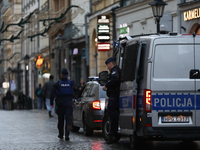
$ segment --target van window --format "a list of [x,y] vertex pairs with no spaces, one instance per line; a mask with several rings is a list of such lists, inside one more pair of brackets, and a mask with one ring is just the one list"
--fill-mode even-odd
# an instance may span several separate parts
[[191,45],[158,45],[155,50],[154,57],[155,55],[154,64],[154,72],[153,74],[154,78],[189,78],[189,74],[190,70],[194,68],[194,53],[193,46]]
[[121,81],[133,81],[135,78],[135,71],[137,59],[138,47],[139,49],[138,43],[135,43],[131,45],[126,47],[125,48],[123,55],[122,68],[122,74]]
[[146,53],[147,45],[144,43],[143,42],[141,49],[141,55],[139,68],[138,73],[138,74],[141,79],[144,75],[144,71],[146,60],[145,62],[146,57]]

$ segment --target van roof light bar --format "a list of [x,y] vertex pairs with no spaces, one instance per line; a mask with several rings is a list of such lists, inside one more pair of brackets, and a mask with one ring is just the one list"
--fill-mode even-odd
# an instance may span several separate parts
[[98,81],[99,79],[99,77],[88,77],[89,81]]
[[172,36],[176,36],[178,34],[175,32],[169,32],[168,35]]
[[149,34],[143,34],[130,36],[126,36],[118,39],[120,40],[118,41],[125,40],[129,40],[136,37],[147,36],[156,35],[160,35],[157,33],[153,33]]

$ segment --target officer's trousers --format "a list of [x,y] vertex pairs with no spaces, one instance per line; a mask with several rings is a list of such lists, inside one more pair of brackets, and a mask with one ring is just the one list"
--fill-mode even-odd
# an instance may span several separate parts
[[111,126],[109,135],[112,136],[116,136],[117,134],[118,128],[119,112],[119,94],[117,93],[111,93],[109,98],[108,101],[108,115],[110,119]]
[[70,100],[63,100],[65,101],[61,103],[63,104],[58,104],[57,110],[56,112],[58,116],[58,126],[57,126],[59,131],[59,135],[62,136],[63,136],[64,132],[64,119],[66,119],[65,130],[65,137],[69,137],[70,129],[71,131],[72,121],[72,114],[73,110],[72,105],[72,101]]

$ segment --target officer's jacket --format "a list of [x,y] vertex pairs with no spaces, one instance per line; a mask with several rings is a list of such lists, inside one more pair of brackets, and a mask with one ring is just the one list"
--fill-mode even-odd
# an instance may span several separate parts
[[107,94],[109,97],[110,93],[111,92],[119,92],[120,84],[120,78],[121,70],[120,69],[117,65],[115,66],[111,69],[109,76],[108,74],[108,81],[105,85],[107,89]]
[[[66,78],[62,78],[60,82],[59,80],[56,84],[55,83],[51,92],[50,99],[50,105],[53,105],[53,101],[56,96],[56,102],[61,101],[65,102],[63,101],[67,100],[72,100],[73,94],[73,90],[71,89],[73,89],[74,85],[74,82],[73,81],[67,82],[65,81],[70,81]],[[60,87],[64,84],[65,87],[65,83],[67,87],[68,86],[72,87],[70,89],[66,89],[66,92],[61,92]],[[67,90],[72,90],[72,93],[71,91],[69,91]],[[69,85],[66,84],[71,84]]]

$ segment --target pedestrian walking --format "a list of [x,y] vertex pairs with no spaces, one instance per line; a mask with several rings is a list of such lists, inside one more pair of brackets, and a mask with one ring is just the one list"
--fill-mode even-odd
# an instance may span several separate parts
[[72,105],[72,101],[74,82],[69,80],[68,79],[68,72],[66,68],[63,68],[61,72],[61,80],[60,80],[55,84],[51,93],[51,99],[50,97],[51,103],[51,107],[53,108],[54,106],[53,101],[55,96],[56,96],[56,100],[57,110],[56,112],[58,116],[58,126],[59,133],[58,138],[63,139],[64,131],[64,119],[66,119],[65,130],[65,140],[67,141],[69,140],[69,136],[72,124],[72,114],[73,110]]
[[42,89],[42,93],[43,93],[46,99],[46,107],[48,111],[49,117],[53,117],[54,113],[54,108],[51,108],[50,103],[50,98],[51,92],[53,88],[53,86],[56,82],[53,81],[54,77],[55,76],[51,75],[50,74],[49,81],[47,81],[44,85]]
[[6,94],[5,93],[2,99],[2,106],[4,110],[7,110],[6,98]]
[[43,105],[43,101],[42,88],[40,83],[38,88],[36,88],[35,92],[36,98],[37,96],[37,100],[38,108],[41,109],[42,109]]
[[25,107],[25,95],[24,95],[22,90],[20,90],[20,92],[18,96],[18,108],[20,109],[24,109]]
[[106,64],[108,69],[110,72],[109,76],[108,77],[108,81],[102,88],[105,92],[107,89],[107,96],[109,97],[108,101],[108,105],[107,112],[110,119],[111,128],[110,129],[109,138],[107,142],[107,144],[110,144],[115,142],[116,141],[117,141],[118,119],[119,121],[119,99],[120,81],[121,71],[119,67],[116,64],[116,58],[114,57],[110,57],[112,58],[107,59],[105,63]]
[[12,95],[10,90],[8,90],[6,94],[6,100],[7,110],[9,110],[13,109],[12,106],[13,101],[14,97]]

